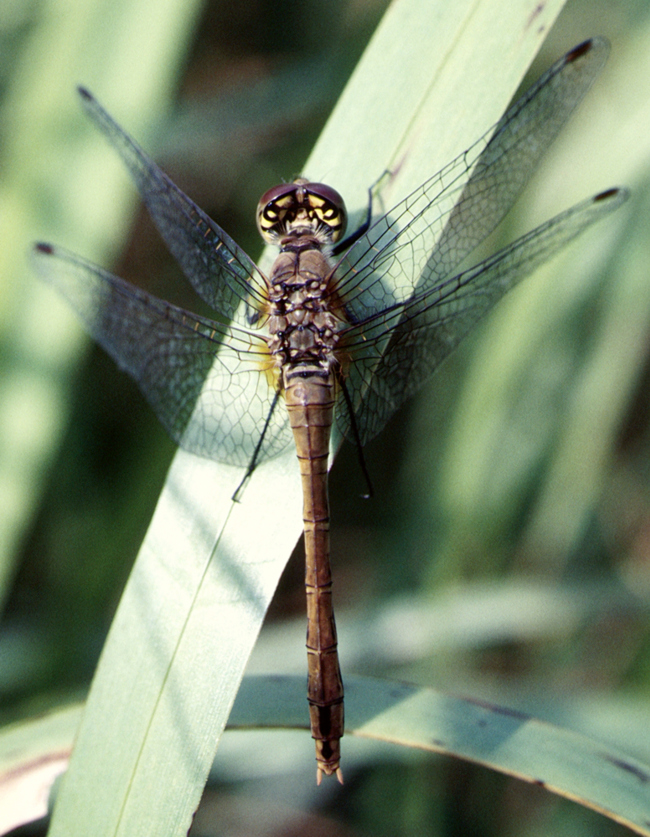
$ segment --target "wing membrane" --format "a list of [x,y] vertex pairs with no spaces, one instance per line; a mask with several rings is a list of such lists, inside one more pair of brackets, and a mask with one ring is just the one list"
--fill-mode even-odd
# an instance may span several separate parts
[[248,466],[268,418],[268,425],[262,447],[255,461],[259,463],[282,452],[293,441],[285,410],[277,408],[270,417],[275,392],[263,370],[268,365],[269,357],[266,342],[259,336],[245,329],[225,325],[190,313],[157,298],[69,252],[49,245],[37,245],[35,255],[38,271],[65,296],[81,317],[91,334],[125,371],[135,379],[170,436],[185,450],[228,464]]
[[[345,347],[352,359],[347,384],[352,400],[362,445],[376,435],[403,401],[419,389],[460,341],[508,290],[546,261],[590,225],[618,208],[628,197],[626,190],[613,189],[587,200],[560,214],[474,267],[419,294],[404,304],[396,304],[390,309],[344,332]],[[339,430],[348,438],[353,439],[348,412],[341,411],[338,417]],[[438,265],[434,253],[423,271],[424,285],[429,285]]]
[[338,291],[342,296],[353,320],[359,322],[398,302],[403,302],[417,292],[425,291],[450,274],[470,252],[495,229],[528,181],[544,152],[587,92],[606,61],[610,48],[604,38],[595,38],[577,47],[558,61],[508,110],[499,123],[471,147],[398,204],[353,244],[340,265]]
[[85,89],[79,88],[84,108],[120,155],[130,172],[146,206],[162,237],[196,291],[209,306],[225,318],[245,326],[250,323],[254,315],[250,308],[257,312],[263,304],[266,284],[263,276],[255,264],[241,248],[205,213],[186,195],[163,172]]

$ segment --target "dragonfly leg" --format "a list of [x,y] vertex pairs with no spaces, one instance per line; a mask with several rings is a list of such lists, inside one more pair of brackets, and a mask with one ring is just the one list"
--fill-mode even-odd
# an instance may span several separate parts
[[368,231],[372,223],[373,211],[373,194],[380,183],[383,179],[393,175],[389,170],[385,170],[375,182],[368,188],[368,202],[366,218],[358,228],[347,236],[334,247],[332,252],[334,256],[342,254],[363,235]]
[[271,419],[279,401],[281,390],[277,389],[275,393],[271,407],[267,416],[259,439],[245,473],[241,481],[232,496],[233,502],[240,502],[244,489],[253,472],[257,465],[259,456]]
[[355,416],[351,399],[346,385],[344,379],[340,379],[339,381],[350,419],[350,425],[353,435],[359,463],[363,475],[368,489],[367,494],[361,496],[365,499],[370,499],[373,495],[373,489],[372,484],[363,453],[359,431]]

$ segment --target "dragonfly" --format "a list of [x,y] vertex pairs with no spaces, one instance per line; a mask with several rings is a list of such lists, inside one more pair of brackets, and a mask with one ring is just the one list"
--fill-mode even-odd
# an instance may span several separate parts
[[332,425],[359,447],[378,434],[399,406],[426,382],[445,357],[506,292],[593,223],[615,211],[627,198],[626,189],[610,188],[570,208],[474,266],[459,272],[459,265],[498,225],[529,179],[540,158],[592,84],[607,59],[609,45],[604,38],[594,38],[574,48],[550,68],[481,139],[384,214],[374,217],[372,197],[365,225],[345,239],[346,211],[342,197],[333,187],[301,178],[273,187],[262,196],[255,215],[262,238],[280,250],[268,275],[205,213],[177,187],[83,87],[79,91],[85,110],[124,160],[161,235],[196,292],[217,313],[212,320],[165,302],[60,247],[44,243],[34,245],[38,269],[74,307],[92,335],[137,383],[177,445],[195,454],[245,469],[248,477],[258,465],[295,445],[302,480],[307,604],[308,697],[311,731],[316,747],[317,779],[334,774],[342,782],[340,744],[344,731],[344,697],[332,601],[327,480]]

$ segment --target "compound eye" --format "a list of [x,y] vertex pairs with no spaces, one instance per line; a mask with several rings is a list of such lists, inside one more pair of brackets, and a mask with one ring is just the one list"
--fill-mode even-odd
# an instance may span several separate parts
[[268,243],[274,243],[275,237],[279,232],[286,213],[296,206],[296,194],[298,185],[294,182],[277,185],[266,191],[259,200],[256,213],[256,218],[258,229],[263,239]]
[[258,203],[258,213],[264,210],[267,204],[272,203],[288,195],[294,195],[298,185],[294,182],[290,183],[283,183],[275,186],[269,189],[263,194]]
[[347,212],[343,198],[336,190],[326,184],[307,182],[301,187],[307,192],[310,206],[320,221],[329,228],[331,240],[334,244],[344,235],[347,224]]

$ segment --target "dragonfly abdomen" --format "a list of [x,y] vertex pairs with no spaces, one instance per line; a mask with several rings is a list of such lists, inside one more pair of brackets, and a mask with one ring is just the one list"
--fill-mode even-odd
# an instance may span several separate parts
[[330,564],[329,531],[330,524],[327,481],[328,471],[329,443],[334,412],[335,394],[334,374],[303,377],[299,374],[290,375],[295,368],[286,372],[286,402],[299,460],[303,494],[303,509],[306,568],[308,674],[308,696],[312,737],[316,743],[317,777],[319,783],[322,774],[331,775],[335,772],[340,781],[340,740],[344,731],[343,687],[338,658],[336,632],[332,600],[332,584]]

